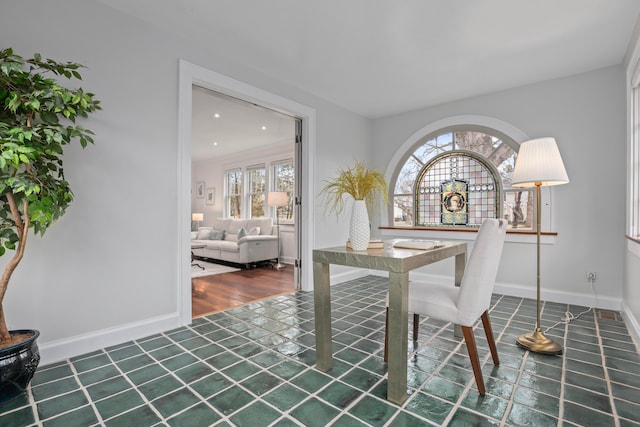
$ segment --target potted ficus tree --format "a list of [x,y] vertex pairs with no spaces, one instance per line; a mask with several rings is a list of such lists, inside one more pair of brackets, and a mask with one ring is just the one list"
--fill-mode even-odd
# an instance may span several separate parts
[[351,196],[354,200],[350,225],[349,238],[352,249],[361,251],[367,249],[370,238],[369,209],[373,209],[378,202],[386,203],[388,199],[388,186],[383,173],[376,169],[370,168],[363,162],[357,162],[352,166],[339,170],[335,178],[325,181],[325,186],[322,191],[327,201],[326,209],[338,215],[345,209],[345,195]]
[[81,64],[44,59],[37,53],[30,59],[25,59],[8,48],[0,51],[0,256],[9,256],[0,280],[0,399],[6,400],[26,388],[39,362],[39,355],[35,340],[40,333],[36,330],[21,330],[9,331],[6,324],[3,302],[12,274],[23,258],[29,234],[41,235],[62,215],[73,200],[73,194],[64,176],[63,159],[63,147],[77,140],[83,148],[93,141],[91,131],[75,123],[78,118],[86,118],[91,113],[100,109],[99,101],[81,88],[71,88],[61,85],[60,80],[81,80]]

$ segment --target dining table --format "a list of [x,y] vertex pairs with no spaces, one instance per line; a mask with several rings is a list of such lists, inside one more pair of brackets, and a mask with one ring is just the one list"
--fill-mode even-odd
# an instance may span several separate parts
[[357,251],[350,249],[346,245],[313,250],[313,277],[315,320],[316,369],[325,372],[331,369],[333,361],[331,318],[331,298],[330,265],[337,265],[388,272],[389,280],[388,306],[389,310],[388,324],[389,333],[387,400],[400,405],[407,397],[408,325],[408,303],[409,271],[455,256],[454,281],[456,286],[460,285],[465,268],[467,252],[467,243],[458,241],[437,241],[427,249],[411,249],[398,247],[400,239],[383,240],[383,247]]

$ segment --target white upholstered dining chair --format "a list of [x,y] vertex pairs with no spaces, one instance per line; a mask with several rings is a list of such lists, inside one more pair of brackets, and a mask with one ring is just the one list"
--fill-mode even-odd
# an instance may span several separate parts
[[[468,258],[460,287],[437,285],[413,281],[409,283],[408,304],[408,311],[414,314],[413,340],[417,342],[419,315],[424,315],[437,319],[454,323],[461,326],[479,392],[482,395],[486,394],[473,329],[474,324],[481,318],[494,364],[499,366],[499,360],[488,313],[493,289],[501,256],[507,225],[505,219],[485,219],[477,235],[474,246]],[[385,327],[384,360],[387,361],[388,345],[388,307],[387,310],[387,323]]]

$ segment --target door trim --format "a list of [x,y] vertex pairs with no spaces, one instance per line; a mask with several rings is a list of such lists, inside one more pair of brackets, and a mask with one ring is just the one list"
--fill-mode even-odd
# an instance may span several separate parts
[[[302,195],[306,198],[314,194],[315,173],[313,160],[315,153],[316,125],[316,111],[312,108],[273,93],[185,61],[179,60],[177,170],[178,199],[177,204],[177,236],[178,248],[176,292],[178,313],[183,325],[192,323],[191,306],[190,251],[191,203],[191,129],[192,107],[192,85],[196,85],[258,104],[289,115],[302,119],[302,132],[305,149],[302,154]],[[314,243],[314,203],[304,203],[302,207],[301,248],[300,258],[311,262]],[[302,291],[312,291],[312,271],[307,268],[301,271],[300,283]]]

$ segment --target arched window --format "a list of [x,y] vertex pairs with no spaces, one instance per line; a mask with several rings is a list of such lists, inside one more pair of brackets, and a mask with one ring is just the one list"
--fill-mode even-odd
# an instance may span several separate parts
[[502,217],[508,219],[511,227],[531,230],[534,223],[534,206],[533,193],[528,189],[512,188],[511,181],[518,145],[515,141],[500,132],[478,126],[455,126],[428,135],[420,140],[406,156],[404,163],[400,163],[393,183],[393,227],[478,228],[484,218]]

